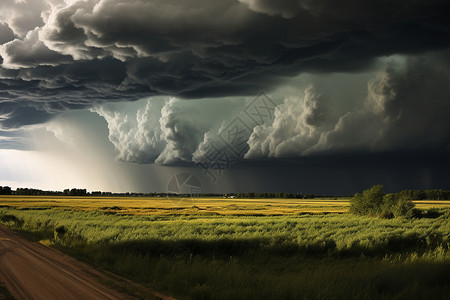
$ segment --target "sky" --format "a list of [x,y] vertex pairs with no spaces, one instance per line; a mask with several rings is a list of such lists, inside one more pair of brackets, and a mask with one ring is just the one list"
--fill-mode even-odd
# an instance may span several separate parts
[[71,188],[120,192],[168,192],[174,181],[195,178],[192,188],[206,192],[280,192],[330,194],[352,194],[376,184],[384,184],[387,191],[410,189],[450,188],[450,25],[448,0],[341,1],[327,0],[172,0],[2,0],[0,4],[0,185],[56,190]]

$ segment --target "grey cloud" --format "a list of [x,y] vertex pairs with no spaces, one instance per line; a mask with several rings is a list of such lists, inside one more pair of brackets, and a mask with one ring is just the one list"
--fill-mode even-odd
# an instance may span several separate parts
[[[30,119],[38,122],[66,110],[84,108],[103,103],[121,100],[132,100],[155,95],[168,95],[184,98],[195,98],[254,95],[262,89],[270,90],[286,78],[304,72],[355,72],[372,68],[377,58],[393,54],[419,54],[434,50],[445,49],[450,46],[450,28],[446,12],[450,9],[450,2],[442,0],[389,1],[367,2],[349,0],[338,2],[329,0],[311,1],[295,1],[235,0],[213,1],[198,0],[180,1],[106,0],[80,1],[38,0],[21,1],[5,0],[1,5],[0,23],[6,31],[10,28],[17,38],[13,41],[7,33],[1,48],[0,84],[4,93],[2,102],[15,103],[17,108],[8,107],[7,111],[35,110],[48,117]],[[29,122],[24,115],[11,113],[8,121],[0,121],[0,127],[15,127]],[[310,116],[310,122],[319,121],[320,115]]]
[[[312,101],[311,93],[307,89],[304,98],[288,99],[276,109],[274,124],[270,126],[260,126],[255,128],[248,141],[250,148],[245,158],[278,157],[295,157],[309,155],[317,155],[341,152],[361,152],[366,153],[400,151],[447,151],[450,143],[450,101],[450,90],[449,86],[450,74],[447,67],[449,63],[449,52],[429,57],[410,57],[404,63],[392,62],[384,72],[368,82],[367,95],[363,106],[347,112],[339,116],[327,115],[326,105],[319,100]],[[324,127],[320,127],[321,122],[311,124],[311,120],[326,122]]]
[[164,101],[147,101],[144,107],[139,108],[135,111],[129,112],[121,112],[107,105],[94,107],[92,110],[101,116],[107,121],[109,132],[109,139],[114,145],[119,152],[117,157],[119,160],[143,163],[153,163],[163,150],[165,146],[165,142],[159,122],[161,115],[161,111],[164,105]]
[[0,4],[0,19],[7,23],[14,32],[16,36],[23,37],[31,30],[35,29],[37,27],[44,25],[43,15],[50,9],[51,5],[59,3],[64,3],[64,1],[52,0],[29,0],[23,1],[7,0],[3,0]]
[[377,78],[369,82],[368,91],[367,108],[363,111],[348,114],[340,119],[334,130],[324,134],[321,142],[317,145],[316,149],[334,148],[347,148],[357,141],[365,149],[371,151],[381,151],[424,150],[439,149],[444,152],[450,143],[450,121],[449,117],[450,105],[450,89],[448,83],[450,79],[450,74],[447,67],[450,57],[448,53],[432,57],[408,58],[404,68],[393,66]]
[[242,110],[244,101],[227,99],[183,101],[172,98],[168,99],[158,97],[137,102],[133,105],[115,104],[109,104],[97,106],[91,109],[107,121],[109,132],[109,139],[118,152],[117,159],[124,161],[139,163],[154,163],[164,165],[173,165],[183,163],[191,163],[199,158],[198,150],[207,142],[206,137],[212,135],[217,138],[217,134],[222,126]]
[[15,38],[14,33],[7,23],[0,23],[0,44],[3,44],[13,40]]
[[71,62],[73,58],[62,55],[57,52],[49,50],[38,38],[38,27],[34,31],[29,31],[23,40],[16,39],[0,46],[0,56],[3,57],[3,61],[2,66],[6,68],[13,69],[26,68],[47,65],[58,65],[64,63]]
[[327,105],[322,96],[311,86],[305,90],[304,97],[293,97],[285,99],[284,103],[278,106],[275,111],[275,121],[271,124],[258,126],[253,129],[253,132],[248,141],[250,148],[245,157],[248,158],[258,158],[291,156],[295,157],[300,155],[318,142],[321,133],[330,126],[327,114]]
[[[353,76],[341,81],[331,89],[327,83],[335,78],[322,79],[318,76],[303,93],[286,97],[282,103],[276,106],[272,121],[267,120],[258,124],[245,119],[249,100],[210,99],[189,101],[152,99],[145,102],[137,102],[130,113],[126,108],[104,105],[94,110],[107,121],[110,133],[110,140],[119,152],[118,158],[125,161],[171,165],[183,163],[214,163],[211,156],[224,155],[233,160],[242,160],[240,156],[230,152],[230,145],[226,139],[226,131],[238,117],[250,129],[241,136],[249,147],[243,158],[249,160],[308,157],[343,153],[363,154],[414,151],[448,151],[450,143],[450,101],[450,89],[447,84],[450,80],[448,68],[450,56],[448,52],[410,58],[396,57],[385,60],[385,66],[378,74],[367,81],[362,80],[357,84],[364,84],[360,88],[365,90],[365,96],[358,100],[346,98],[345,94],[335,94],[336,90],[358,89]],[[355,93],[355,97],[361,97],[361,93]]]
[[29,150],[31,146],[24,135],[23,132],[17,131],[1,131],[0,129],[0,149],[6,149],[25,150]]

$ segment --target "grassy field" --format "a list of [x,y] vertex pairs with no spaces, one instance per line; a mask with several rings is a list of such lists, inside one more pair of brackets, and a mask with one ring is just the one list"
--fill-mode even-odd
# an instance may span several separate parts
[[[235,199],[213,198],[159,198],[105,197],[64,197],[32,196],[0,196],[0,206],[7,206],[19,209],[56,209],[90,211],[99,211],[127,215],[165,215],[184,214],[249,215],[286,215],[336,213],[347,213],[350,205],[349,199],[342,198],[332,199]],[[418,209],[444,208],[450,207],[450,201],[414,201]]]
[[99,211],[114,212],[118,214],[146,215],[175,214],[209,214],[232,215],[287,215],[305,213],[342,213],[348,211],[349,203],[348,199],[337,200],[331,199],[235,199],[213,198],[149,198],[104,197],[64,197],[32,196],[2,196],[0,199],[0,205],[13,207],[21,209],[40,209],[51,208],[90,211]]
[[432,212],[419,219],[383,219],[348,215],[349,200],[319,199],[183,199],[135,198],[1,197],[0,202],[0,219],[11,228],[30,234],[36,240],[58,248],[93,265],[129,278],[148,287],[185,299],[446,299],[450,293],[450,201],[421,201],[416,207]]

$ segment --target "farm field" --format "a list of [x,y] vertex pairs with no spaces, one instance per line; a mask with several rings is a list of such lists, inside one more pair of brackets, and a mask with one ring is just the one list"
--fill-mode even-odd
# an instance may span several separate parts
[[348,199],[335,200],[333,199],[235,199],[213,198],[175,198],[119,197],[60,197],[38,196],[1,196],[0,201],[0,206],[8,206],[20,209],[46,209],[51,208],[67,210],[97,211],[114,212],[118,214],[146,215],[173,214],[184,214],[188,213],[203,214],[237,215],[286,215],[304,213],[343,213],[348,211],[349,203]]
[[149,288],[183,299],[445,299],[450,293],[450,201],[419,201],[416,208],[429,211],[426,217],[409,219],[404,218],[384,219],[347,214],[349,203],[348,199],[205,199],[118,198],[18,197],[0,197],[0,219],[2,223],[42,243],[59,249],[94,266],[131,279]]
[[[235,199],[213,198],[186,198],[110,197],[78,197],[36,196],[0,196],[0,206],[7,206],[19,209],[53,209],[110,212],[108,213],[139,215],[182,214],[208,214],[231,215],[287,215],[327,213],[347,213],[350,205],[349,199],[344,198],[332,199],[321,198],[317,199]],[[450,201],[428,200],[414,201],[418,209],[444,208],[450,207]]]

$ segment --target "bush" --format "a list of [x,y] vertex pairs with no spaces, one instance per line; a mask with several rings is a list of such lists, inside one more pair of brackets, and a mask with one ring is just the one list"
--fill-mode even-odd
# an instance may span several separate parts
[[414,209],[414,205],[410,199],[410,196],[406,194],[383,194],[383,185],[376,185],[371,188],[363,192],[362,194],[358,193],[351,199],[351,203],[350,212],[359,215],[367,215],[378,216],[384,218],[401,217],[399,216],[409,217],[413,217],[417,214]]
[[383,185],[376,185],[371,188],[367,190],[365,190],[362,194],[358,193],[351,199],[351,204],[350,211],[355,214],[360,215],[378,215],[382,212],[383,196]]
[[405,216],[410,218],[413,217],[414,209],[414,205],[410,200],[405,197],[400,197],[395,205],[392,206],[391,210],[394,216],[397,217]]

